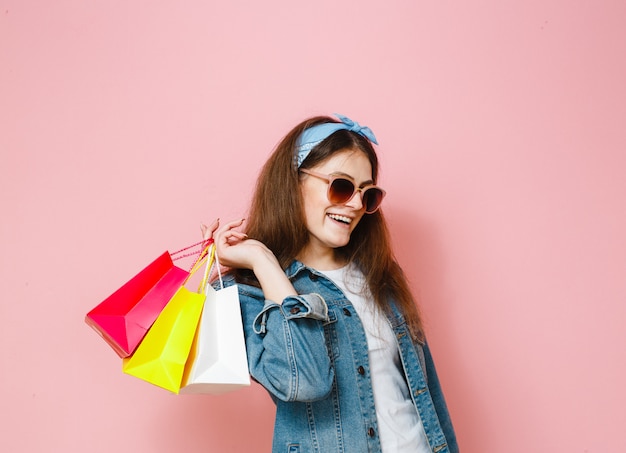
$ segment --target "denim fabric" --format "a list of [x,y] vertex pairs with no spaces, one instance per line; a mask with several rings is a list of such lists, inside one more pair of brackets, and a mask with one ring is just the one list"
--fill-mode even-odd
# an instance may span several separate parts
[[[381,451],[369,370],[367,340],[357,313],[343,293],[328,278],[295,260],[286,272],[299,295],[287,298],[280,304],[265,299],[261,290],[253,286],[239,284],[239,289],[249,366],[252,377],[267,389],[277,406],[272,453],[357,453]],[[433,452],[454,453],[459,451],[453,428],[428,346],[416,344],[411,339],[404,319],[392,303],[394,315],[388,319],[396,337],[405,374],[415,405],[421,418],[430,447]],[[224,280],[225,285],[236,284],[231,275]]]

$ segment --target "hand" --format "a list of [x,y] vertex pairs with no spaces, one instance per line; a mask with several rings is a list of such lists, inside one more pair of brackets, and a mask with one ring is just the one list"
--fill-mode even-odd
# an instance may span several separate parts
[[219,226],[219,218],[218,218],[209,226],[208,226],[203,223],[201,223],[201,227],[202,237],[204,241],[206,241],[213,238],[214,235]]
[[248,238],[246,234],[235,230],[243,224],[244,219],[228,222],[216,231],[212,232],[216,249],[217,256],[221,265],[233,268],[251,269],[254,273],[260,284],[266,299],[274,301],[279,304],[288,296],[297,294],[291,283],[281,268],[274,254],[260,241]]
[[212,232],[214,239],[219,260],[222,265],[233,268],[242,268],[254,270],[255,265],[260,265],[265,260],[276,261],[272,252],[261,242],[253,239],[249,239],[246,234],[235,230],[243,224],[244,219],[229,222],[217,230]]

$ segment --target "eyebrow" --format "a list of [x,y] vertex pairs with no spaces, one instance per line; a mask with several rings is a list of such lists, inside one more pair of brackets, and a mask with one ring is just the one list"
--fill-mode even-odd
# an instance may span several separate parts
[[[337,176],[344,176],[353,181],[356,181],[354,177],[346,173],[338,171],[330,173],[330,175]],[[357,187],[362,188],[369,185],[374,185],[374,181],[372,180],[368,180],[363,182]]]

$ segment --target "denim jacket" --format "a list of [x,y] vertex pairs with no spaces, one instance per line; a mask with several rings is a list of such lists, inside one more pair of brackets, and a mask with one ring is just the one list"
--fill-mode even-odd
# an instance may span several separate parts
[[[286,298],[281,305],[265,299],[260,288],[243,284],[238,284],[250,374],[253,378],[267,389],[277,406],[272,453],[348,453],[381,452],[372,386],[370,379],[366,336],[356,311],[340,289],[325,276],[295,260],[285,271],[299,295]],[[387,317],[396,337],[405,375],[415,406],[419,413],[432,452],[454,453],[459,451],[451,421],[428,346],[413,342],[403,317],[392,303],[393,315]],[[227,285],[236,284],[232,276],[227,276],[223,282]]]

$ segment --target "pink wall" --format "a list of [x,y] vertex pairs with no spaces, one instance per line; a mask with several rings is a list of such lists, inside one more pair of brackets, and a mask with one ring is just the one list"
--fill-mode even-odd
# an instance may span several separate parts
[[304,116],[338,111],[372,127],[379,139],[388,214],[400,259],[421,296],[433,347],[463,452],[625,452],[626,310],[626,3],[619,1],[368,1],[270,2],[0,0],[0,177],[3,298],[0,304],[0,393],[0,452],[222,452],[269,451],[273,406],[260,387],[222,396],[175,396],[121,373],[120,361],[83,322],[83,314],[165,249],[177,249],[199,238],[199,222],[244,215],[256,172],[281,135]]

